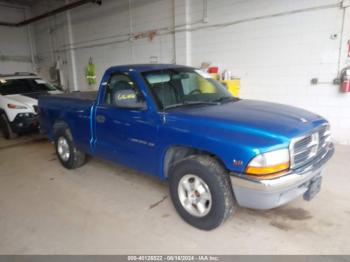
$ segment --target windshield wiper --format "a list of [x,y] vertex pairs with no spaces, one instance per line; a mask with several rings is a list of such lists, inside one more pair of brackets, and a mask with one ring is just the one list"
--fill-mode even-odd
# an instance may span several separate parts
[[193,105],[218,105],[219,103],[215,101],[183,101],[185,102],[170,105],[163,108],[163,110],[165,110],[178,107]]
[[231,96],[226,96],[228,97],[222,97],[213,101],[214,102],[222,103],[226,102],[237,101],[239,100],[239,98]]

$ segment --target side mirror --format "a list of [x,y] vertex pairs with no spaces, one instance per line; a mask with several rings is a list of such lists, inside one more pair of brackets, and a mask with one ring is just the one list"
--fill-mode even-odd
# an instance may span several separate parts
[[139,99],[135,91],[131,90],[121,90],[116,92],[115,92],[113,97],[114,103],[117,107],[135,109],[139,109],[146,108],[146,104],[145,101]]

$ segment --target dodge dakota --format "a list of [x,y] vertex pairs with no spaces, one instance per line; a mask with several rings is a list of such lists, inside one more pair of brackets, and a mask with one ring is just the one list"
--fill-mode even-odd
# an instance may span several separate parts
[[285,204],[301,196],[306,200],[312,199],[320,190],[324,165],[333,156],[334,148],[330,138],[330,127],[328,122],[320,116],[305,110],[286,105],[252,100],[241,99],[234,97],[219,83],[209,78],[202,72],[194,68],[184,66],[163,64],[128,65],[111,67],[104,74],[98,92],[74,92],[70,94],[39,97],[40,126],[54,143],[58,157],[63,166],[69,169],[77,168],[84,164],[86,154],[117,162],[168,181],[172,202],[181,217],[190,224],[200,229],[211,230],[223,223],[239,206],[257,209],[271,209]]

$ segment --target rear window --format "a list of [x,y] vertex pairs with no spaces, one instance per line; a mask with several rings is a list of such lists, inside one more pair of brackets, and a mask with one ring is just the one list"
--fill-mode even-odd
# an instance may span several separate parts
[[0,94],[3,95],[21,94],[30,93],[46,92],[51,91],[55,91],[56,89],[50,84],[39,78],[38,78],[33,79],[0,79]]

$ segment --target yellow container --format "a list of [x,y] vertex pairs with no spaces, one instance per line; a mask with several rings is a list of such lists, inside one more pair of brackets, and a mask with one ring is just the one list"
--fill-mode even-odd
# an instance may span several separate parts
[[217,73],[210,73],[210,75],[213,79],[218,80],[220,80],[220,75]]
[[215,87],[214,85],[203,78],[196,78],[198,79],[197,82],[198,80],[199,89],[201,93],[215,93],[216,91]]
[[239,96],[240,84],[240,79],[236,78],[238,79],[229,80],[225,80],[219,81],[226,86],[228,90],[233,96],[237,97]]

